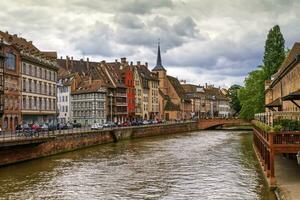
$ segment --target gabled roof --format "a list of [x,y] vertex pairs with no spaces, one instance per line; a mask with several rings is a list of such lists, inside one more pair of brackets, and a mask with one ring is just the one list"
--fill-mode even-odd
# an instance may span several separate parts
[[182,99],[187,99],[186,94],[185,96],[185,91],[184,89],[177,78],[171,76],[167,76],[168,79],[171,84],[175,90],[178,96]]
[[102,81],[103,80],[89,80],[90,77],[85,76],[84,78],[83,76],[83,81],[81,81],[76,90],[77,91],[72,92],[72,94],[78,94],[89,93],[102,92],[106,92],[104,85]]
[[170,100],[167,100],[164,110],[167,111],[180,111],[180,106],[175,104]]
[[29,61],[37,62],[41,64],[50,65],[50,67],[58,68],[55,62],[57,57],[57,53],[52,51],[44,51],[46,52],[41,51],[34,45],[33,45],[32,41],[28,41],[25,39],[21,37],[19,37],[15,34],[10,34],[7,32],[0,31],[0,39],[1,39],[13,45],[19,49],[22,57],[31,60]]
[[204,89],[204,93],[207,99],[216,100],[220,100],[229,101],[229,98],[222,93],[220,89],[221,88],[209,87],[205,87]]

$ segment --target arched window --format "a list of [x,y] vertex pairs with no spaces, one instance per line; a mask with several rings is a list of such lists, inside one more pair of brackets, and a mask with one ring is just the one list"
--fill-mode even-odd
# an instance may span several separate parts
[[15,70],[16,68],[16,55],[15,55],[11,53],[7,53],[6,58],[7,56],[6,63],[6,68],[11,70]]

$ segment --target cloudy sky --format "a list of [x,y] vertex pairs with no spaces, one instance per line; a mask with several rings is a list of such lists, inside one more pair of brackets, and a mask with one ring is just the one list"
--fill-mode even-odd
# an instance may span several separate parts
[[33,42],[40,50],[56,50],[60,56],[73,56],[78,59],[84,57],[94,61],[109,60],[113,61],[122,57],[135,61],[148,62],[151,69],[156,64],[157,39],[160,37],[163,63],[169,74],[196,84],[212,83],[218,86],[229,86],[234,83],[241,84],[248,73],[261,63],[264,48],[264,44],[268,30],[276,24],[280,25],[283,34],[286,41],[286,47],[291,47],[295,41],[300,41],[300,1],[293,0],[177,0],[45,0],[1,0],[0,25],[1,30],[17,34]]

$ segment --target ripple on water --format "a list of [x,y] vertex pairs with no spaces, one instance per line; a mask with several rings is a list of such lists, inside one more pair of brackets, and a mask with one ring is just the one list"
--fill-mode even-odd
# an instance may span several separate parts
[[257,175],[257,170],[251,154],[247,153],[252,150],[243,144],[240,135],[226,131],[204,131],[199,133],[192,133],[155,138],[148,138],[139,140],[127,141],[115,144],[100,146],[29,162],[9,168],[0,169],[0,199],[101,199],[164,199],[168,200],[191,199],[244,199],[261,199],[260,189],[261,180]]

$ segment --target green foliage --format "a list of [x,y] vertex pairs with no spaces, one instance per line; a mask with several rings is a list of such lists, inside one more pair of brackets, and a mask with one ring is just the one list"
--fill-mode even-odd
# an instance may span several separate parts
[[265,49],[263,61],[264,66],[260,66],[255,70],[249,73],[248,77],[245,80],[245,86],[239,90],[238,95],[239,100],[242,107],[239,114],[240,118],[248,120],[253,119],[255,113],[263,112],[264,110],[265,97],[264,90],[264,84],[265,80],[269,80],[273,74],[277,71],[279,67],[285,58],[284,38],[281,33],[278,24],[269,31],[265,45]]
[[245,80],[245,87],[241,88],[238,93],[238,97],[240,101],[240,103],[242,107],[240,111],[239,117],[243,119],[249,120],[253,119],[255,113],[263,112],[264,110],[264,76],[265,78],[264,71],[261,69],[257,69],[259,70],[252,71]]
[[235,113],[234,115],[240,112],[241,108],[240,101],[238,97],[238,92],[242,87],[239,85],[235,85],[237,84],[233,85],[229,88],[228,93],[229,91],[229,96],[231,100],[230,103],[231,108],[234,109]]
[[280,65],[281,65],[285,58],[285,49],[284,45],[285,41],[278,25],[276,25],[269,31],[265,45],[265,49],[263,61],[264,66],[263,68],[265,72],[266,76],[266,79],[270,79],[273,74],[277,71]]
[[281,126],[282,128],[282,130],[289,131],[300,131],[300,121],[287,119],[283,119],[279,120],[274,123],[274,127],[277,126]]
[[253,121],[254,125],[260,129],[265,132],[270,132],[272,129],[272,127],[271,127],[266,124],[259,121],[255,121],[257,120]]
[[273,127],[273,131],[278,132],[282,131],[283,129],[284,128],[280,125],[276,125]]

